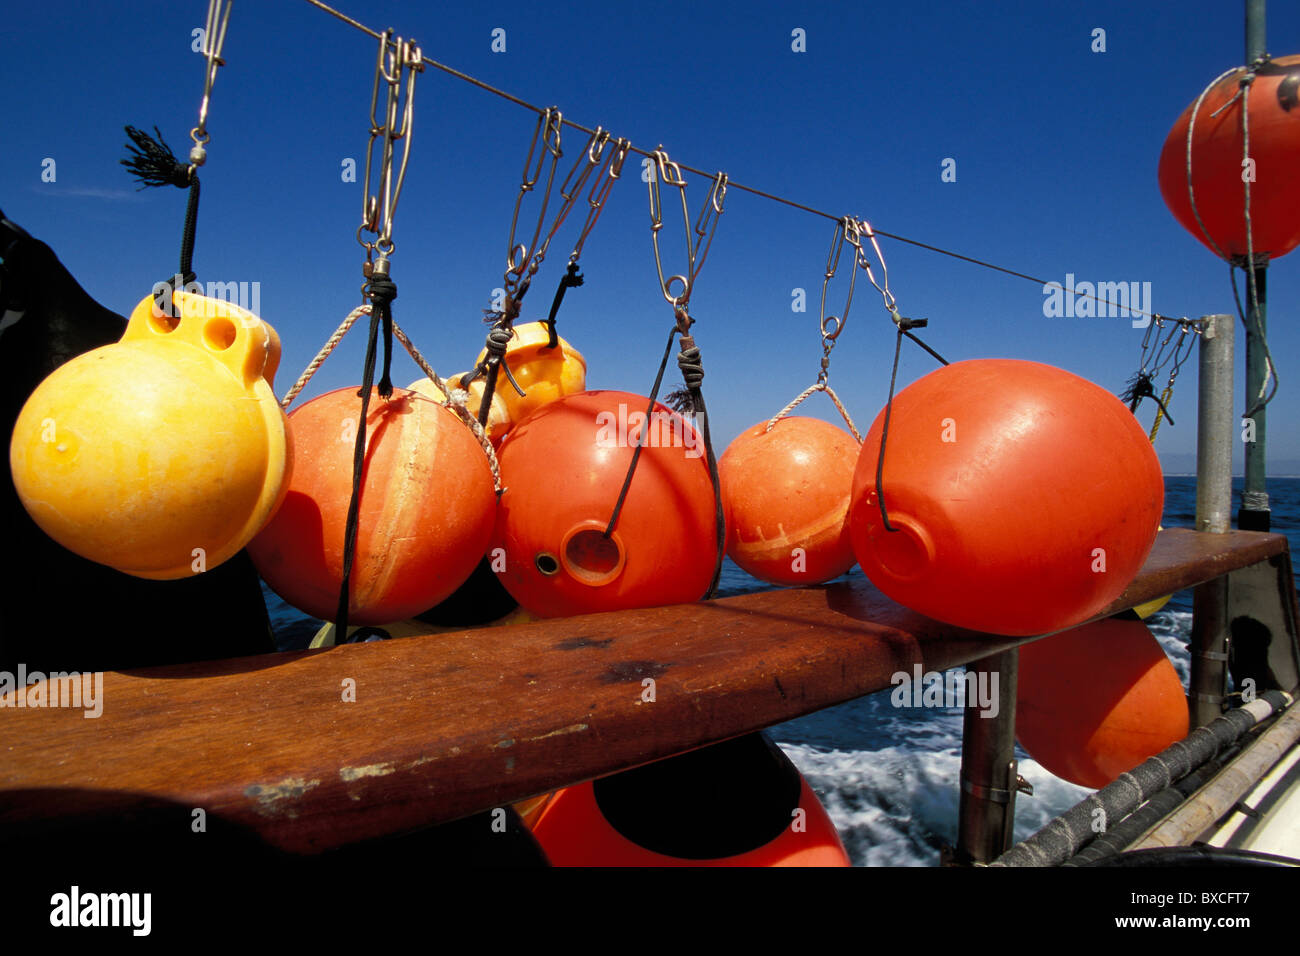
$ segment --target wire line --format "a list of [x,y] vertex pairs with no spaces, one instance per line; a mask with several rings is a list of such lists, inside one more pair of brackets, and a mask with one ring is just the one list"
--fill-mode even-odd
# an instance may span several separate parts
[[[1042,286],[1049,284],[1046,280],[983,260],[877,228],[872,224],[872,231],[877,235],[1029,281]],[[540,115],[546,113],[545,109],[427,56],[422,56],[423,63]],[[735,189],[836,222],[844,217],[756,188],[728,179],[728,188]],[[378,40],[381,34],[324,3],[320,0],[305,0],[311,5]],[[1186,324],[1195,322],[1186,317],[1176,318],[1142,310],[1126,304],[1125,308],[1132,314]],[[1119,304],[1089,293],[1082,293],[1058,283],[1064,293],[1084,297],[1115,308],[1122,308]],[[678,168],[713,180],[717,175],[676,161]],[[592,136],[594,130],[567,118],[562,118],[562,124]],[[629,151],[653,160],[655,153],[629,143]]]

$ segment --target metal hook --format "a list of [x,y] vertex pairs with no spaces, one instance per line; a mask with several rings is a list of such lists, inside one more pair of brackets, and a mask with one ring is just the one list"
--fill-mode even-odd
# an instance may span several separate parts
[[[591,186],[587,198],[589,209],[585,222],[568,260],[571,266],[580,258],[584,244],[600,215],[614,182],[620,178],[623,166],[630,149],[630,141],[625,138],[620,138],[615,141],[615,149],[605,156],[601,171]],[[603,153],[604,144],[600,146]]]
[[[546,210],[552,190],[557,162],[562,154],[561,143],[562,113],[557,107],[550,107],[540,114],[530,144],[524,165],[520,190],[516,200],[510,228],[505,276],[508,295],[513,293],[529,264],[531,253],[536,250],[544,223]],[[515,239],[520,210],[525,195],[533,190],[541,177],[542,169],[549,155],[550,167],[535,230],[530,243],[517,245]],[[543,145],[542,151],[537,150],[539,139]],[[528,273],[537,271],[535,265]]]
[[[387,258],[396,249],[392,238],[393,220],[409,162],[416,76],[424,67],[422,52],[413,40],[394,39],[391,27],[380,36],[370,112],[370,133],[364,182],[362,223],[356,232],[358,241],[366,250],[368,257],[363,271],[368,278],[375,268],[385,272]],[[400,162],[394,176],[394,143],[403,140]],[[375,171],[375,145],[380,138],[379,169]],[[382,124],[379,119],[381,86],[384,90]],[[377,235],[373,244],[361,236],[367,231]],[[374,251],[380,255],[380,266],[373,266],[371,261]],[[377,183],[378,189],[372,192],[372,183]]]
[[[715,175],[711,189],[692,228],[686,197],[686,182],[678,164],[670,160],[661,146],[654,154],[657,172],[648,182],[653,247],[662,294],[680,315],[685,313],[696,280],[705,260],[723,210],[728,180],[727,174],[720,171]],[[659,185],[661,179],[679,190],[686,244],[687,273],[670,275],[665,280],[659,243],[659,232],[663,225],[662,204]],[[682,285],[681,293],[674,296],[671,288],[674,281]]]
[[205,71],[204,88],[199,110],[198,124],[189,133],[194,144],[190,157],[193,166],[202,166],[206,159],[205,147],[210,138],[206,130],[206,122],[213,88],[218,68],[226,64],[221,56],[234,0],[213,0],[209,0],[204,36]]

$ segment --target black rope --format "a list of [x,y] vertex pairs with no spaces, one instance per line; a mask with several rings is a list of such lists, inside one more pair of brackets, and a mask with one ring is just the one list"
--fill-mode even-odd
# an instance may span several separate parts
[[499,372],[503,369],[509,382],[519,396],[523,397],[526,393],[514,378],[509,366],[504,360],[508,344],[513,334],[513,322],[519,315],[522,300],[530,285],[530,279],[525,278],[516,294],[512,296],[507,296],[504,311],[484,310],[485,321],[493,326],[486,338],[484,359],[462,380],[461,387],[467,390],[470,383],[481,375],[485,375],[484,390],[477,416],[480,425],[486,428],[497,383]]
[[559,345],[556,329],[556,319],[558,311],[568,288],[581,286],[584,282],[584,276],[579,273],[579,268],[577,262],[571,262],[568,266],[566,273],[561,279],[558,286],[546,321],[548,332],[548,341],[547,348],[555,348]]
[[676,325],[670,333],[651,392],[641,432],[611,517],[603,534],[607,539],[611,536],[620,515],[644,444],[655,403],[677,331]]
[[155,125],[156,140],[143,131],[129,125],[124,128],[131,141],[127,145],[128,157],[118,161],[131,172],[139,184],[138,190],[169,185],[189,189],[189,193],[180,253],[179,273],[192,282],[192,263],[200,194],[200,183],[194,165],[179,162]]
[[342,578],[335,620],[336,643],[345,643],[339,636],[346,635],[350,596],[350,582],[355,556],[355,550],[366,448],[367,420],[375,372],[378,335],[382,321],[385,334],[385,350],[383,374],[378,390],[382,398],[389,398],[392,392],[389,370],[391,346],[391,301],[396,298],[397,290],[391,278],[385,275],[374,275],[367,282],[366,293],[372,303],[361,387],[357,393],[361,400],[361,408],[354,446],[352,487],[345,529]]
[[1156,402],[1164,416],[1172,426],[1175,422],[1161,399],[1155,392],[1153,387],[1152,376],[1148,373],[1139,372],[1131,378],[1125,390],[1120,396],[1121,400],[1127,403],[1131,412],[1136,414],[1137,408],[1143,398],[1151,398]]
[[896,383],[896,379],[901,350],[901,343],[904,336],[915,342],[944,366],[951,364],[911,332],[912,328],[925,327],[929,321],[925,319],[909,319],[895,314],[898,328],[888,397],[884,412],[881,441],[875,479],[875,487],[884,528],[890,533],[900,530],[890,525],[883,493],[883,466]]
[[687,387],[671,394],[668,399],[679,413],[697,415],[703,418],[703,438],[715,507],[715,565],[709,586],[702,599],[711,599],[715,594],[719,584],[726,543],[725,520],[720,490],[720,482],[702,387],[704,373],[700,352],[693,339],[681,326],[691,324],[689,319],[684,323],[680,322],[671,330],[650,395],[643,425],[611,517],[603,534],[607,539],[611,536],[622,510],[645,443],[655,404],[675,338],[680,330],[682,334],[682,345],[677,361]]

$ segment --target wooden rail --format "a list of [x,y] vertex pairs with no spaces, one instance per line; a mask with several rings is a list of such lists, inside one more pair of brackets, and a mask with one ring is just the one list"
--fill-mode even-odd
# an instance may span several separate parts
[[[602,614],[340,647],[103,675],[103,716],[91,720],[75,709],[0,709],[0,838],[44,822],[99,818],[160,806],[203,811],[224,825],[291,852],[309,852],[438,823],[745,733],[891,686],[890,676],[919,664],[927,671],[944,670],[1032,640],[984,635],[940,624],[893,603],[859,579],[816,588],[777,590],[694,604]],[[1108,614],[1269,559],[1288,548],[1282,535],[1244,532],[1210,535],[1174,528],[1161,533],[1141,573]]]

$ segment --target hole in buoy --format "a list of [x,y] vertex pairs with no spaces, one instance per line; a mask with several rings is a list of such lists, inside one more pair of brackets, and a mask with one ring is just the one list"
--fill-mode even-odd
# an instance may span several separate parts
[[572,532],[564,546],[565,567],[577,580],[590,585],[601,585],[611,580],[621,572],[623,564],[623,554],[621,546],[614,538],[604,536],[603,529],[586,528]]
[[907,520],[891,516],[891,522],[898,530],[892,533],[880,528],[872,533],[871,543],[882,569],[900,581],[915,580],[926,572],[934,558],[934,550],[927,533]]
[[218,318],[210,320],[204,327],[203,332],[204,339],[208,347],[216,351],[223,351],[231,347],[235,342],[237,331],[233,321],[227,318]]
[[158,333],[167,334],[175,330],[180,323],[180,314],[170,315],[159,310],[156,305],[151,311],[149,321],[152,328]]
[[549,576],[556,574],[559,569],[559,563],[555,556],[546,552],[540,552],[535,557],[535,565],[540,573]]

